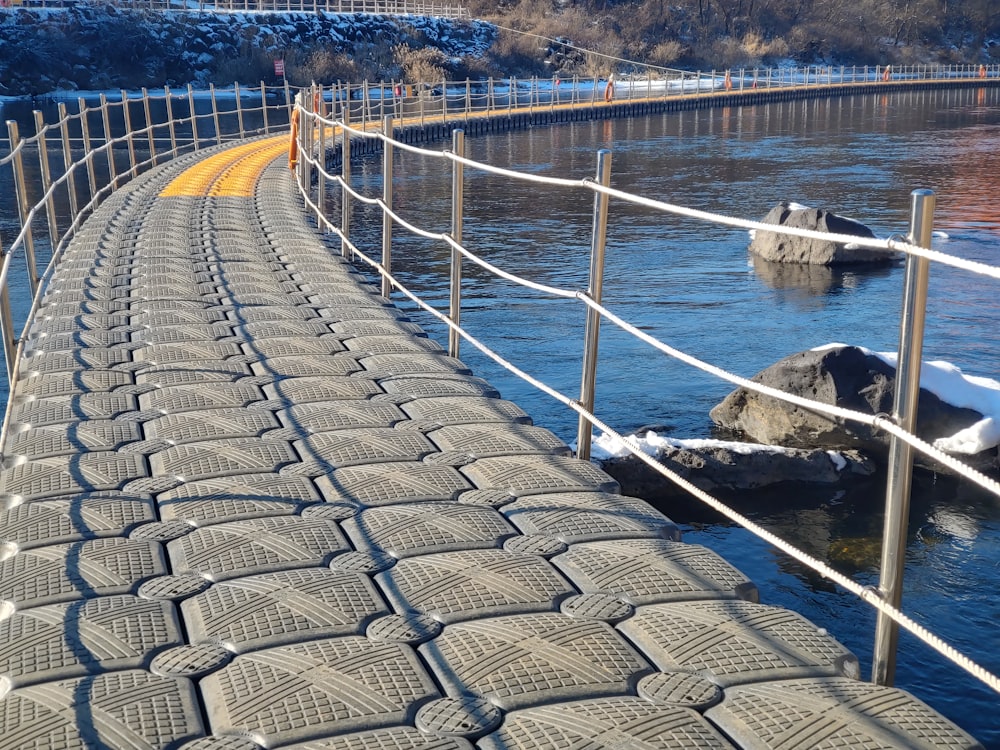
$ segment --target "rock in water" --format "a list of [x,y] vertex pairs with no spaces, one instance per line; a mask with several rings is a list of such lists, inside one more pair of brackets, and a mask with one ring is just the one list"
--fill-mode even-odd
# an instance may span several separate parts
[[[749,246],[750,252],[759,257],[772,262],[824,265],[863,263],[886,263],[896,259],[894,253],[821,240],[757,230]],[[782,202],[772,209],[763,219],[764,223],[871,239],[876,236],[867,227],[860,223],[822,209],[803,207],[793,207],[787,202]]]
[[[802,352],[789,356],[754,376],[754,381],[800,396],[870,414],[891,413],[895,383],[895,369],[880,358],[856,347],[844,346]],[[889,436],[865,425],[844,422],[741,388],[732,392],[709,413],[717,425],[742,433],[757,442],[792,447],[860,450],[881,461],[887,456]],[[927,442],[951,435],[974,424],[984,418],[978,411],[948,405],[928,390],[921,389],[918,407],[917,434]],[[964,461],[982,470],[995,470],[998,450],[992,449],[974,456],[962,457]],[[917,453],[914,460],[920,465],[941,470]]]
[[[735,444],[720,443],[715,446],[694,447],[668,446],[659,450],[656,457],[659,462],[699,488],[711,492],[718,490],[753,490],[788,483],[819,485],[845,485],[869,476],[875,471],[872,463],[856,451],[830,452],[823,450],[782,449],[765,446],[746,446],[746,451]],[[601,468],[616,479],[624,492],[655,502],[683,494],[685,491],[632,455],[607,459],[601,462]]]

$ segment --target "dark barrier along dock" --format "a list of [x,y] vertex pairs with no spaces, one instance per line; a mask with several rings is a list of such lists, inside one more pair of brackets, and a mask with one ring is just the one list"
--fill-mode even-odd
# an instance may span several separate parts
[[110,197],[78,232],[48,283],[16,377],[6,427],[0,522],[0,748],[308,749],[707,748],[972,748],[977,742],[908,693],[859,681],[857,658],[795,612],[759,604],[755,586],[712,551],[680,541],[677,527],[642,500],[620,496],[615,481],[570,450],[409,322],[311,229],[284,159],[286,136],[185,156],[138,177]]

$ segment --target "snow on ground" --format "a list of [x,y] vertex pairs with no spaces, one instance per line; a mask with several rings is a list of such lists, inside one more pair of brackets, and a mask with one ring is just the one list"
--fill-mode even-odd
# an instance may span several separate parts
[[[959,408],[968,408],[983,414],[983,420],[949,437],[936,440],[933,446],[949,453],[971,455],[1000,445],[1000,382],[986,377],[965,375],[955,364],[943,361],[924,361],[921,367],[920,387],[929,391],[946,403]],[[875,352],[862,347],[856,347],[867,354],[878,357],[895,369],[898,355],[893,352]],[[834,343],[815,348],[814,352],[848,346],[844,344]]]
[[[676,448],[693,450],[719,448],[728,450],[741,455],[749,455],[754,453],[793,454],[798,450],[779,446],[710,439],[678,439],[663,437],[652,431],[648,431],[641,435],[630,435],[621,440],[605,433],[595,436],[592,443],[592,458],[596,460],[625,457],[634,453],[626,447],[625,442],[629,443],[632,447],[650,456],[656,456],[663,448]],[[837,451],[826,451],[839,471],[847,466],[847,460]]]

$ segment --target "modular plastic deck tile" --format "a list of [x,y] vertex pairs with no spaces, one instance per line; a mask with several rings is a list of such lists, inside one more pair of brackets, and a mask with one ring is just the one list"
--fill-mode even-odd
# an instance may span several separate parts
[[904,691],[842,678],[827,679],[805,679],[744,685],[726,688],[724,702],[706,712],[706,716],[743,747],[755,750],[777,747],[796,749],[824,747],[902,747],[926,750],[933,748],[964,748],[981,747],[973,739]]
[[450,503],[419,503],[366,509],[342,524],[355,546],[361,548],[372,546],[385,551],[397,558],[440,552],[499,547],[507,537],[517,533],[494,509]]
[[309,519],[296,516],[276,516],[243,521],[228,522],[197,529],[167,545],[172,570],[176,573],[194,572],[209,576],[214,580],[222,580],[271,571],[328,564],[336,554],[347,551],[350,547],[336,523],[319,519]]
[[0,504],[0,524],[6,541],[16,543],[19,549],[50,545],[108,536],[122,536],[137,525],[157,520],[152,498],[127,495],[113,491],[64,496],[57,498],[24,502],[22,498],[15,502],[8,498]]
[[[384,463],[368,463],[336,469],[316,479],[316,485],[329,502],[346,501],[366,506],[378,506],[405,503],[453,500],[472,489],[472,485],[455,469],[447,466],[413,462],[398,462],[391,461]],[[420,449],[423,445],[421,436],[410,434],[406,438],[414,440],[416,448]]]
[[538,556],[495,549],[448,552],[404,559],[377,577],[387,595],[399,611],[413,611],[428,615],[445,624],[468,619],[529,612],[541,612],[555,609],[560,601],[575,592],[562,576],[546,561]]
[[608,593],[636,605],[692,599],[733,597],[757,602],[757,588],[741,573],[712,551],[700,546],[663,540],[627,539],[623,540],[575,544],[565,553],[557,556],[551,561],[582,591],[588,593]]
[[16,686],[83,676],[96,671],[113,671],[146,667],[157,651],[183,643],[178,622],[172,605],[126,595],[93,598],[85,601],[36,607],[15,614],[0,623],[0,672]]
[[685,750],[692,748],[726,750],[735,747],[696,712],[685,708],[655,706],[643,700],[631,697],[614,697],[564,703],[515,711],[507,716],[503,728],[479,741],[476,745],[483,750],[549,750],[553,748],[589,747],[654,748]]
[[[205,700],[212,730],[217,734],[244,730],[258,734],[271,746],[344,731],[392,726],[412,721],[416,706],[437,696],[437,689],[410,648],[398,644],[374,643],[363,637],[344,637],[273,648],[239,656],[223,670],[203,678],[200,687]],[[256,685],[258,690],[246,691],[246,685]]]
[[605,539],[665,538],[680,541],[680,532],[676,525],[647,503],[639,499],[603,492],[570,492],[524,496],[503,507],[503,512],[522,533],[548,535],[567,543],[574,543]]
[[425,335],[339,254],[339,242],[311,228],[283,159],[285,138],[266,138],[207,148],[147,171],[111,193],[70,241],[31,327],[4,430],[0,479],[0,750],[557,750],[561,748],[976,748],[975,741],[905,692],[856,682],[857,659],[794,612],[756,604],[756,587],[714,552],[679,542],[679,528],[642,500],[621,496],[616,481],[590,463],[572,458],[568,447]]
[[160,545],[151,542],[111,537],[21,550],[0,562],[0,598],[12,602],[18,610],[42,605],[133,592],[144,579],[164,574],[167,568]]
[[106,747],[177,747],[186,740],[204,736],[201,715],[193,687],[189,681],[162,677],[144,671],[132,670],[45,683],[15,690],[3,697],[0,715],[0,747],[9,748],[35,747],[42,748],[92,748],[97,743]]
[[831,637],[820,631],[801,616],[791,611],[744,601],[698,601],[651,605],[637,608],[635,615],[617,627],[662,670],[686,669],[710,674],[713,681],[723,687],[753,681],[812,676],[847,676],[858,678],[860,670],[857,658]]
[[[545,454],[570,455],[570,449],[562,441],[549,431],[541,428],[520,424],[508,424],[502,432],[490,424],[463,424],[443,427],[426,433],[428,437],[443,451],[453,451],[466,453],[475,458],[479,458],[525,454]],[[409,413],[409,404],[405,404],[402,408]]]
[[363,634],[371,621],[389,614],[378,590],[367,575],[319,568],[306,568],[245,577],[221,583],[183,602],[181,606],[185,622],[193,641],[216,640],[238,653],[292,643],[336,636]]
[[654,670],[638,652],[619,637],[608,624],[592,620],[579,620],[551,611],[547,613],[482,619],[447,626],[439,637],[419,648],[450,695],[473,694],[484,698],[505,711],[553,702],[631,693],[635,681]]

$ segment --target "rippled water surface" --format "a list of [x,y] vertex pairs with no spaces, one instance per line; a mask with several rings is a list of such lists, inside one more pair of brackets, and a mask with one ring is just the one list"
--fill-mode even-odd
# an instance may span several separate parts
[[[594,174],[597,148],[612,149],[612,186],[678,204],[757,219],[782,199],[823,207],[865,222],[880,236],[907,232],[911,190],[930,187],[939,195],[934,227],[948,234],[936,246],[954,254],[1000,265],[1000,208],[995,196],[1000,168],[1000,97],[995,90],[857,97],[660,115],[623,121],[583,123],[468,139],[472,158],[536,174],[582,178]],[[603,300],[612,310],[669,344],[746,377],[793,352],[838,340],[887,352],[897,347],[903,267],[838,270],[750,264],[746,232],[651,212],[612,200]],[[915,489],[904,601],[906,611],[995,672],[1000,669],[1000,602],[995,592],[1000,566],[1000,504],[953,482],[921,476]],[[569,289],[587,286],[592,198],[587,192],[519,184],[491,175],[467,172],[464,235],[469,247],[500,267],[536,281]],[[578,303],[554,300],[491,278],[466,264],[463,324],[533,375],[573,397],[579,393],[584,312]],[[727,385],[643,348],[605,323],[601,335],[597,414],[626,432],[652,423],[676,438],[710,436],[708,411],[731,390]],[[795,608],[847,644],[870,670],[874,616],[868,608],[747,533],[690,504],[667,503],[662,508],[684,527],[686,540],[715,548],[759,584],[763,601]],[[733,499],[756,520],[866,584],[876,582],[884,487],[875,483],[847,493],[786,490]],[[996,284],[935,265],[924,358],[953,361],[970,374],[1000,377],[1000,315]],[[1000,748],[1000,698],[906,635],[902,635],[898,682],[995,748]],[[450,179],[445,163],[400,152],[396,158],[395,202],[403,215],[448,230]],[[563,440],[575,441],[576,417],[558,403],[508,375],[466,343],[462,358]],[[446,305],[447,249],[402,238],[398,229],[393,261],[402,279]],[[380,178],[365,171],[360,180],[377,192]],[[423,322],[443,340],[439,324]]]

